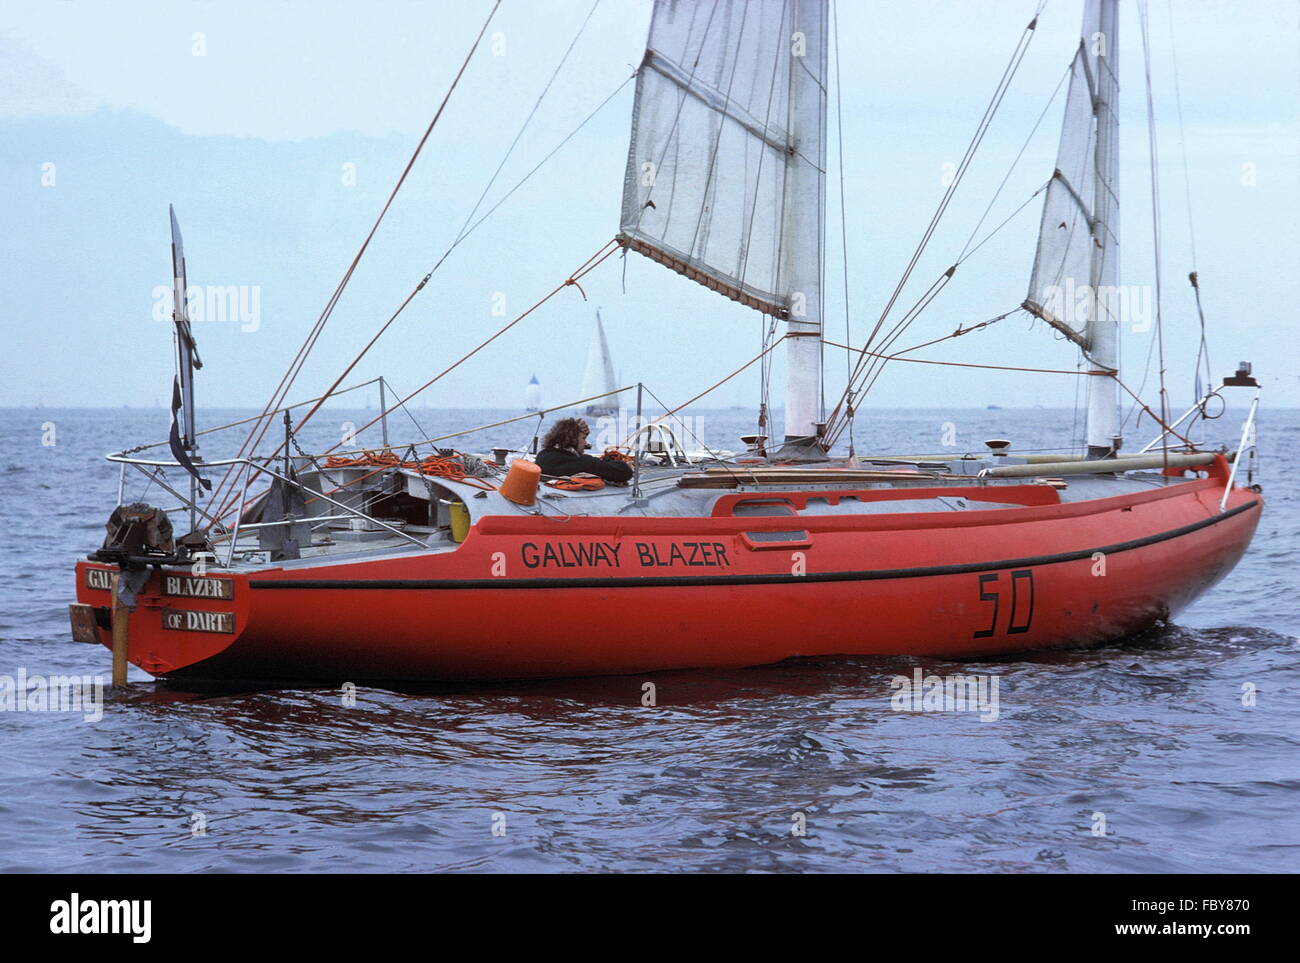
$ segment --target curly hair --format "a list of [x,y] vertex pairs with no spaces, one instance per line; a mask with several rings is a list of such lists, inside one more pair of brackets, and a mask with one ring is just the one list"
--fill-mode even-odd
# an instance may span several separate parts
[[557,421],[547,433],[541,445],[541,450],[554,449],[569,449],[579,453],[583,451],[583,436],[590,431],[586,422],[579,418],[567,418]]

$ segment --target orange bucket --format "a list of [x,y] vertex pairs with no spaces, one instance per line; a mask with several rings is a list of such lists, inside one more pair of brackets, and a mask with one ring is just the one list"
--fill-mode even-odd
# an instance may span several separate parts
[[541,469],[536,463],[518,459],[511,464],[506,477],[499,489],[500,494],[508,500],[520,505],[531,505],[535,503],[541,475]]

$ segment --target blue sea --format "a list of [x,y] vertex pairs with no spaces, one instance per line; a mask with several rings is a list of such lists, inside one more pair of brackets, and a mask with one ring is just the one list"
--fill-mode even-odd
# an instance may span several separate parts
[[[353,706],[339,689],[309,688],[193,692],[155,682],[134,668],[126,690],[106,692],[101,719],[69,711],[0,711],[0,872],[822,872],[1247,873],[1300,871],[1300,492],[1282,457],[1300,444],[1300,412],[1264,410],[1259,434],[1265,511],[1253,546],[1233,574],[1168,626],[1112,647],[962,664],[899,657],[802,660],[750,669],[484,686],[358,687]],[[5,562],[0,568],[0,678],[69,675],[109,678],[109,652],[69,640],[74,560],[97,547],[117,495],[117,470],[102,460],[105,451],[166,438],[165,410],[0,410],[0,504]],[[1052,446],[1073,429],[1073,412],[1046,409],[945,411],[862,411],[857,424],[858,450],[937,451],[948,425],[957,450],[981,450],[984,438],[1008,437],[1020,451]],[[981,674],[998,681],[997,719],[971,711],[896,711],[892,678],[924,674]],[[422,410],[393,418],[394,436],[428,437],[508,417],[512,413]],[[748,411],[693,411],[691,426],[710,446],[737,448],[736,435],[755,429]],[[307,427],[304,445],[327,448],[347,421],[360,426],[377,413],[330,409]],[[444,443],[473,450],[528,444],[532,421]],[[1234,446],[1244,412],[1234,409],[1208,427],[1208,439]],[[128,478],[126,499],[167,500],[139,474]],[[206,412],[208,426],[250,413]],[[642,705],[647,681],[654,682],[656,706]],[[490,614],[515,619],[526,632],[527,612]]]

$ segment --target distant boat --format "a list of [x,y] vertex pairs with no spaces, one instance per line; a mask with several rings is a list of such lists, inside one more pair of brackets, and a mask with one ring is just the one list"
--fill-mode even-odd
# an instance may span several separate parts
[[526,410],[530,412],[540,411],[541,405],[541,388],[535,373],[531,378],[526,390]]
[[585,415],[593,417],[611,416],[617,413],[618,401],[614,392],[617,387],[613,367],[600,313],[599,307],[596,313],[596,323],[588,353],[581,394],[582,398],[593,398],[583,411]]
[[986,406],[986,410],[993,411],[998,411],[1002,410],[1002,406],[991,404]]

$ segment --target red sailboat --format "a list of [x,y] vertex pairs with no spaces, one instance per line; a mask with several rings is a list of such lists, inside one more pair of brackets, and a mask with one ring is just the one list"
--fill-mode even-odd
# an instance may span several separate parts
[[[966,657],[1112,642],[1167,620],[1228,573],[1247,549],[1263,508],[1253,474],[1255,396],[1236,452],[1203,451],[1187,438],[1215,390],[1178,419],[1148,411],[1161,425],[1159,437],[1135,454],[1124,453],[1119,428],[1117,273],[1118,250],[1116,0],[1087,0],[1079,48],[1072,59],[1057,167],[1045,186],[1040,235],[1025,310],[1079,346],[1088,383],[1086,437],[1076,450],[1022,455],[995,439],[984,456],[862,455],[837,449],[863,391],[891,355],[864,347],[837,406],[823,404],[823,259],[830,23],[825,2],[660,1],[639,71],[619,237],[567,280],[575,283],[617,249],[641,253],[781,323],[787,364],[783,438],[769,441],[764,410],[742,456],[693,452],[668,424],[638,417],[620,457],[634,465],[631,485],[597,487],[541,477],[530,453],[496,449],[491,457],[436,446],[453,435],[371,449],[305,453],[278,391],[230,459],[199,458],[192,397],[196,352],[184,308],[185,262],[173,218],[178,373],[169,458],[118,452],[109,461],[154,477],[185,472],[189,489],[163,481],[191,522],[186,536],[174,538],[167,510],[139,504],[117,506],[104,546],[77,564],[73,637],[113,648],[120,679],[128,661],[156,676],[204,679],[438,680],[534,678],[762,664],[797,656],[865,654]],[[1225,384],[1258,388],[1245,364]],[[576,616],[618,631],[580,631]]]

